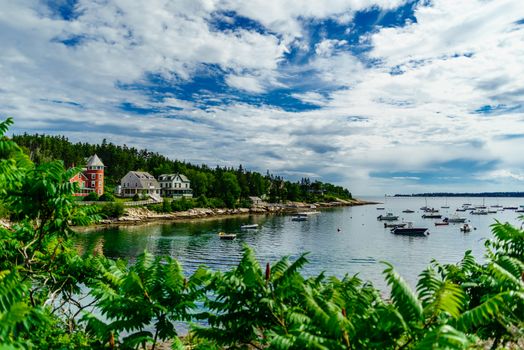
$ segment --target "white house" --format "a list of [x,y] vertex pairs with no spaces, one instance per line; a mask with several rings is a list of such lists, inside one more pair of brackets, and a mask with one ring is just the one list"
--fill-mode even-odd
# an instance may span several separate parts
[[156,179],[150,174],[146,172],[134,171],[130,171],[121,179],[120,190],[120,195],[123,197],[132,197],[136,194],[140,195],[144,195],[154,197],[160,197],[160,187]]
[[185,175],[176,173],[178,174],[163,174],[158,177],[161,191],[161,195],[164,197],[172,197],[173,199],[186,198],[192,198],[192,190],[190,186],[190,181]]

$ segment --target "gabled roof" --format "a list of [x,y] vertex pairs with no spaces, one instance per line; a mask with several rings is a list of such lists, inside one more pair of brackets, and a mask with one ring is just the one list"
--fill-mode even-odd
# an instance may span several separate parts
[[159,176],[159,179],[162,181],[170,181],[174,180],[177,176],[179,176],[182,182],[190,182],[190,181],[185,175],[177,173],[178,174],[163,174]]
[[135,171],[131,171],[128,173],[131,173],[138,177],[140,179],[142,179],[155,180],[154,176],[153,176],[147,172]]
[[87,166],[104,166],[104,165],[100,159],[95,153],[94,155],[88,158],[87,162]]
[[151,186],[149,184],[155,188],[159,188],[159,185],[156,179],[152,175],[147,172],[135,171],[129,171],[127,175],[131,174],[138,178],[139,179],[138,181],[140,185],[140,188],[148,189]]

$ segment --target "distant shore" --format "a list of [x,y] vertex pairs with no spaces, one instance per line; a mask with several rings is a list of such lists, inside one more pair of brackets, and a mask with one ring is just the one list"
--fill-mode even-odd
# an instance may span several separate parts
[[351,200],[340,200],[329,202],[320,202],[311,204],[300,202],[292,202],[285,204],[279,204],[271,203],[260,205],[256,205],[250,208],[224,209],[196,208],[185,211],[166,213],[160,213],[150,210],[145,207],[127,207],[124,215],[117,219],[105,219],[93,225],[82,227],[74,227],[74,230],[80,232],[90,231],[94,229],[112,226],[139,225],[175,222],[175,221],[198,220],[213,219],[223,217],[228,217],[257,214],[291,214],[311,210],[341,207],[377,204],[377,202],[355,199]]

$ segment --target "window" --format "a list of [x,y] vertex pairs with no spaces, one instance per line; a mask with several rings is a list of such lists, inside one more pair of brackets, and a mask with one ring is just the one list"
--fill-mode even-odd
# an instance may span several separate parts
[[96,178],[96,174],[92,173],[94,174],[91,174],[91,179],[95,179]]
[[102,179],[103,175],[104,174],[99,174],[99,179]]
[[95,181],[91,181],[91,187],[95,187]]

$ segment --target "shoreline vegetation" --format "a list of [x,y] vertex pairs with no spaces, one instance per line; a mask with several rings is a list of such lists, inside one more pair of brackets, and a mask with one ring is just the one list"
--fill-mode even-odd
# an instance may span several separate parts
[[74,227],[74,231],[85,232],[97,228],[109,226],[130,225],[141,225],[159,223],[165,223],[188,220],[201,220],[246,215],[289,215],[305,211],[341,207],[367,205],[377,204],[377,202],[367,201],[357,199],[345,200],[340,199],[335,201],[311,203],[293,202],[284,204],[272,203],[261,205],[255,205],[250,208],[237,208],[233,209],[223,208],[194,208],[187,210],[168,213],[161,213],[149,209],[145,206],[141,207],[130,207],[126,208],[124,214],[117,218],[111,218],[103,219],[88,226]]

